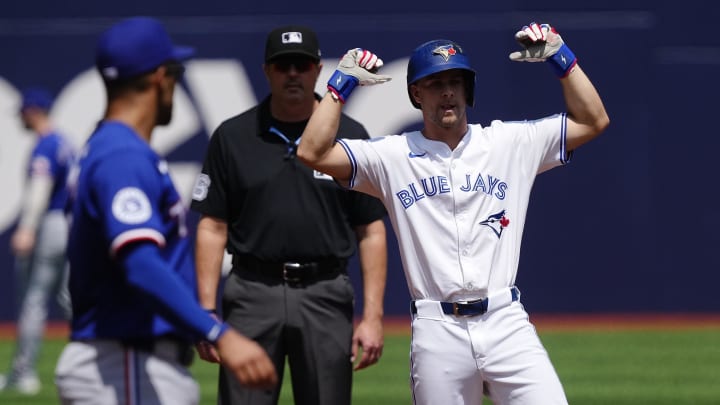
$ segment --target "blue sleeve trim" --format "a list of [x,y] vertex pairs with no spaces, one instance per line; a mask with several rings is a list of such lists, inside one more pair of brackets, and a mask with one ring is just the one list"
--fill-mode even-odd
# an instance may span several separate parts
[[344,140],[340,139],[336,141],[342,146],[349,158],[351,165],[351,177],[348,184],[348,188],[352,189],[355,185],[357,172],[357,161],[349,146]]
[[561,113],[561,129],[560,152],[560,160],[563,165],[568,164],[571,160],[573,155],[573,151],[567,151],[567,113]]

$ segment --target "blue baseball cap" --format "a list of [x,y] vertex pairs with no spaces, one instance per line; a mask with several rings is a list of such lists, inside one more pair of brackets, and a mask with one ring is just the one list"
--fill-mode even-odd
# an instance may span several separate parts
[[188,59],[194,55],[194,49],[190,47],[178,46],[173,44],[165,28],[159,20],[149,17],[131,17],[117,23],[104,32],[97,43],[96,54],[96,66],[104,80],[115,80],[133,77],[149,72],[167,62],[172,61],[181,62]]
[[50,110],[53,100],[51,93],[46,89],[38,87],[30,87],[22,90],[21,95],[22,99],[19,111],[20,113],[29,108],[38,108],[46,111]]

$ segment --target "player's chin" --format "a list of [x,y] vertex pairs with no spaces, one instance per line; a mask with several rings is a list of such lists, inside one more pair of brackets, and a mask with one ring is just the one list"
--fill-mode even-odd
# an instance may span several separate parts
[[454,126],[458,123],[459,119],[458,113],[457,115],[455,111],[451,111],[453,112],[446,112],[442,115],[440,120],[441,126],[448,128],[450,128]]

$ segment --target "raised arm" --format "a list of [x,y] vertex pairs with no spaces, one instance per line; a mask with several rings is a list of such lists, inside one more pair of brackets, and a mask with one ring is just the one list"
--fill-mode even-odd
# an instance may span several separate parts
[[384,64],[381,59],[369,51],[356,48],[348,51],[341,60],[337,69],[328,81],[328,92],[315,110],[302,135],[296,156],[305,164],[338,180],[343,181],[349,180],[352,174],[351,162],[341,145],[335,143],[340,120],[342,107],[356,86],[372,85],[389,81],[390,77],[373,73]]
[[610,121],[598,92],[580,67],[577,64],[566,78],[561,79],[564,97],[566,102],[568,115],[567,134],[567,150],[573,150],[595,138],[606,129]]
[[567,131],[567,150],[573,150],[600,135],[609,126],[609,118],[599,95],[592,83],[577,63],[577,59],[554,28],[547,24],[530,23],[515,34],[515,38],[525,49],[510,54],[510,59],[516,61],[539,62],[548,62],[560,80],[567,107],[568,116]]
[[298,159],[308,166],[341,181],[349,180],[352,173],[351,162],[340,144],[335,143],[343,104],[340,100],[335,98],[328,92],[313,113],[302,135],[297,152]]

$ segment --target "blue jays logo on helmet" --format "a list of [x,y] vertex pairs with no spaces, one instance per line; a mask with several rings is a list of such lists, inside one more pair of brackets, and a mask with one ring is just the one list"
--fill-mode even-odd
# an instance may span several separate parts
[[449,61],[450,57],[456,54],[457,52],[452,44],[448,45],[446,45],[440,46],[433,50],[433,54],[437,54],[442,56],[446,62]]
[[469,61],[462,49],[457,43],[449,40],[440,39],[427,42],[421,45],[415,49],[411,56],[408,64],[407,81],[407,89],[410,100],[414,107],[419,109],[420,105],[416,102],[410,93],[410,86],[419,80],[430,75],[447,70],[454,69],[460,69],[464,71],[465,75],[465,79],[466,101],[468,106],[473,106],[474,102],[475,71],[470,66]]
[[491,215],[485,220],[478,224],[487,226],[500,238],[502,232],[505,228],[509,226],[510,221],[505,215],[505,209],[499,212]]

